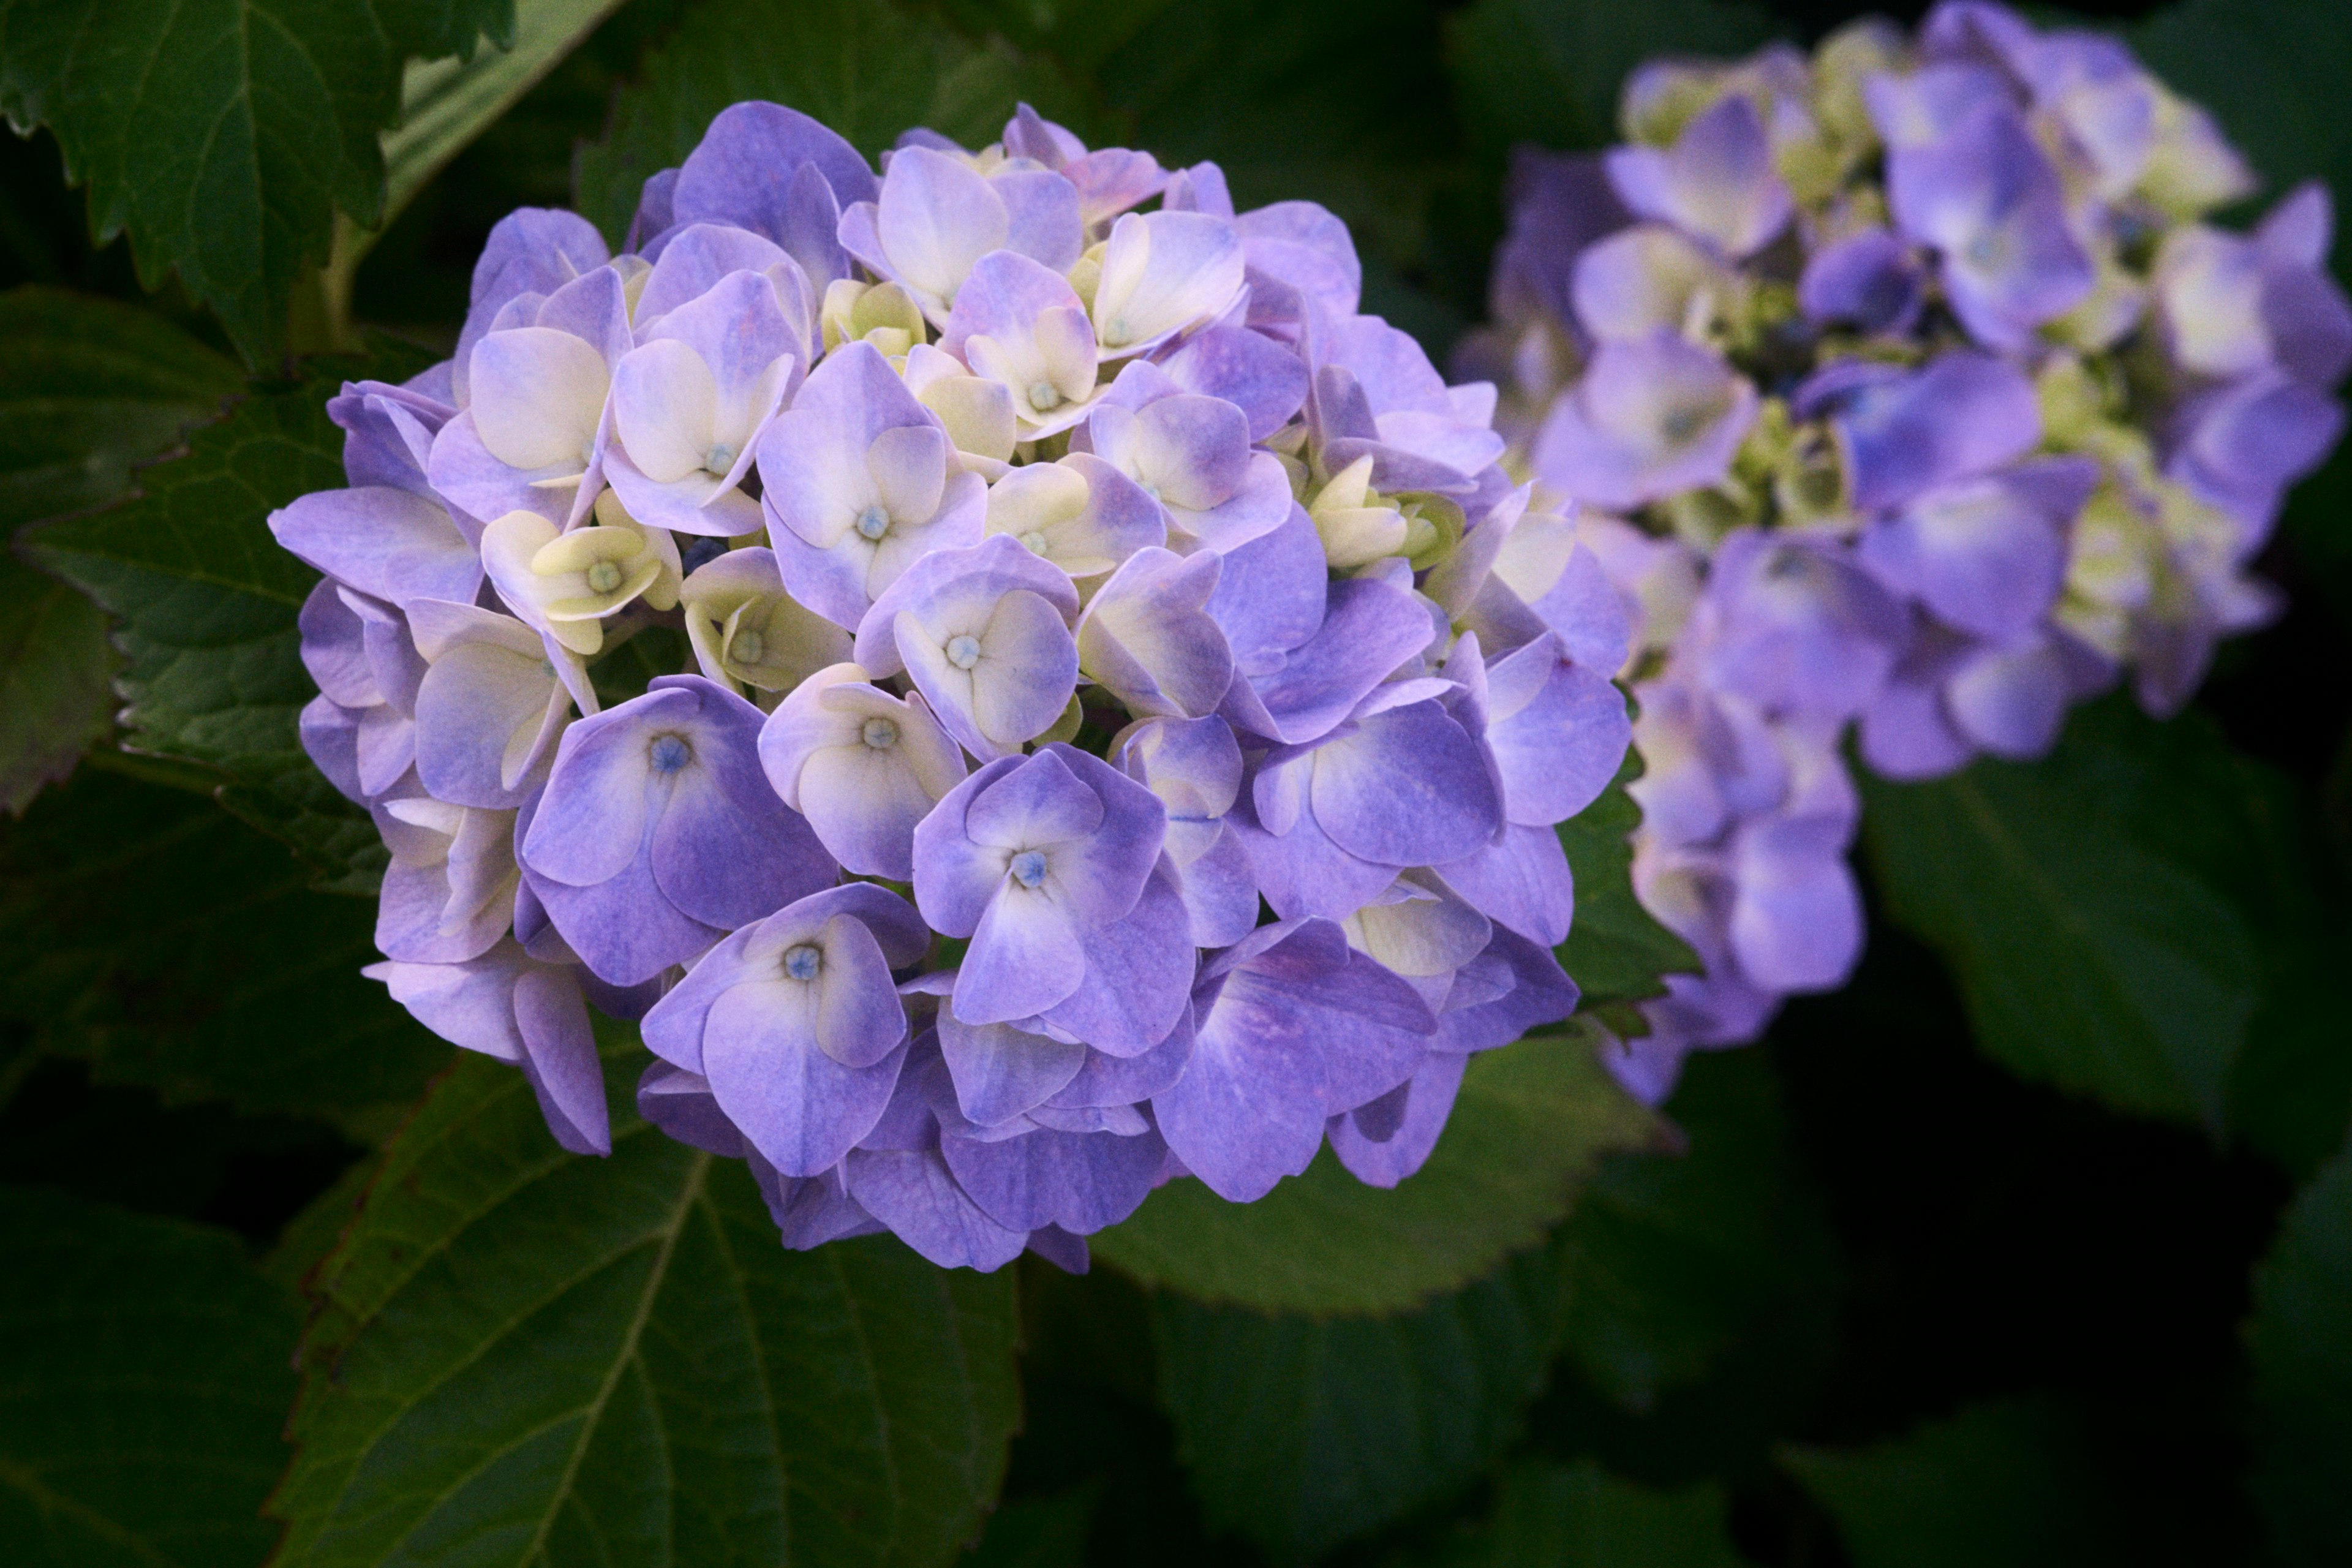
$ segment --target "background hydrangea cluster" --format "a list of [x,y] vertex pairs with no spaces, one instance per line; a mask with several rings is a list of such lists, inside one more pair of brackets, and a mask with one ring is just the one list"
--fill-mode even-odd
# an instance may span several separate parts
[[1891,779],[1934,778],[1981,753],[2022,760],[2049,751],[2073,702],[2126,679],[2148,712],[2167,717],[2194,694],[2219,639],[2269,619],[2276,595],[2247,568],[2268,540],[2285,490],[2335,447],[2344,418],[2330,392],[2352,361],[2352,310],[2326,270],[2331,205],[2317,183],[2289,193],[2247,234],[2206,220],[2255,188],[2252,171],[2201,110],[2169,91],[2109,36],[2036,29],[2001,5],[1951,0],[1908,34],[1875,18],[1849,25],[1807,55],[1779,44],[1738,62],[1654,61],[1627,79],[1620,109],[1625,144],[1596,156],[1523,155],[1493,289],[1497,325],[1465,348],[1464,362],[1509,388],[1501,422],[1544,496],[1568,502],[1633,616],[1643,807],[1634,879],[1644,904],[1699,952],[1706,973],[1675,978],[1616,1065],[1627,1086],[1654,1101],[1671,1088],[1685,1051],[1754,1039],[1788,994],[1842,984],[1860,953],[1863,915],[1847,859],[1860,805],[1840,752],[1851,724],[1865,764]]
[[320,685],[302,737],[322,771],[372,812],[389,848],[372,974],[445,1038],[518,1064],[567,1148],[611,1146],[590,1007],[643,1023],[642,1111],[680,1141],[749,1162],[790,1247],[887,1227],[937,1262],[995,1268],[1027,1247],[1083,1268],[1084,1241],[1175,1174],[1245,1202],[1307,1166],[1325,1140],[1362,1180],[1392,1185],[1430,1153],[1470,1055],[1571,1013],[1578,992],[1549,951],[1568,934],[1573,889],[1554,827],[1601,793],[1627,748],[1625,618],[1594,556],[1503,474],[1492,386],[1448,387],[1411,338],[1358,310],[1360,271],[1344,224],[1306,202],[1234,214],[1215,164],[1166,172],[1147,153],[1087,147],[1025,109],[979,153],[917,130],[875,172],[842,138],[799,112],[757,101],[726,110],[682,167],[653,176],[621,257],[572,213],[519,210],[491,235],[455,357],[406,384],[352,384],[334,404],[352,488],[308,495],[271,517],[279,542],[327,574],[302,612],[303,658]]

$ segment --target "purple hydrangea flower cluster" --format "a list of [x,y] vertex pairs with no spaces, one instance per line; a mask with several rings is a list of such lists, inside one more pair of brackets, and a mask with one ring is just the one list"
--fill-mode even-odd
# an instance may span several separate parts
[[[302,737],[326,775],[373,813],[390,849],[373,975],[443,1037],[520,1067],[566,1148],[608,1152],[611,1131],[589,1009],[635,1021],[656,1058],[637,1089],[643,1115],[679,1141],[749,1163],[790,1247],[887,1228],[938,1263],[995,1268],[1026,1247],[1083,1268],[1085,1240],[1178,1175],[1244,1203],[1307,1167],[1324,1142],[1363,1181],[1393,1185],[1429,1156],[1471,1056],[1570,1014],[1579,993],[1550,951],[1568,934],[1574,889],[1555,828],[1608,785],[1627,748],[1626,619],[1598,563],[1503,473],[1493,386],[1448,386],[1411,338],[1359,310],[1360,269],[1345,226],[1307,202],[1235,212],[1216,165],[1166,170],[1144,152],[1089,148],[1025,109],[981,153],[914,131],[875,170],[838,135],[788,108],[744,102],[720,114],[683,166],[651,177],[621,256],[573,214],[522,210],[492,232],[455,357],[404,385],[355,384],[334,401],[352,488],[306,496],[271,519],[282,544],[327,574],[302,614],[303,656],[320,685]],[[646,649],[691,662],[646,679]]]
[[1842,984],[1862,943],[1858,898],[1846,861],[1858,806],[1838,752],[1849,723],[1869,766],[1897,780],[1940,776],[1980,753],[2030,760],[2053,745],[2071,703],[2126,678],[2152,714],[2175,711],[2200,685],[2217,642],[2274,614],[2274,592],[2248,573],[2293,482],[2326,458],[2344,426],[2333,390],[2352,361],[2352,310],[2326,270],[2332,216],[2324,186],[2294,190],[2246,234],[2205,220],[2254,188],[2252,173],[2202,110],[2171,93],[2110,36],[2035,28],[2000,5],[1945,0],[1909,35],[1881,20],[1850,25],[1808,56],[1779,45],[1736,63],[1667,61],[1636,70],[1622,91],[1623,144],[1595,158],[1523,153],[1494,282],[1496,325],[1463,358],[1507,388],[1497,424],[1549,501],[1566,505],[1633,616],[1637,747],[1648,764],[1635,879],[1645,904],[1698,951],[1706,974],[1677,979],[1617,1065],[1638,1092],[1663,1097],[1685,1050],[1752,1039],[1785,994]]

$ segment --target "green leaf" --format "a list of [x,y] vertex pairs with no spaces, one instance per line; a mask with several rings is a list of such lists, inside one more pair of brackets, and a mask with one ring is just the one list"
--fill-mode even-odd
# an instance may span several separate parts
[[386,173],[383,209],[373,228],[363,228],[346,216],[337,216],[331,252],[320,285],[329,336],[339,340],[347,334],[350,296],[357,268],[374,243],[422,189],[471,142],[508,112],[611,15],[622,0],[515,0],[511,47],[481,50],[468,59],[456,56],[411,61],[403,75],[399,124],[381,137]]
[[309,889],[307,871],[283,850],[200,796],[90,768],[68,787],[43,796],[18,823],[0,823],[0,1018],[24,1025],[48,1050],[89,1060],[99,1079],[155,1088],[170,1101],[226,1100],[245,1110],[327,1114],[363,1136],[384,1131],[451,1052],[358,971],[375,957],[371,903]]
[[2111,1479],[2098,1465],[2095,1436],[2076,1413],[2051,1399],[2027,1398],[1970,1406],[1947,1421],[1925,1425],[1905,1437],[1866,1449],[1790,1448],[1781,1461],[1836,1521],[1853,1568],[2078,1568],[2089,1563],[2147,1561],[2121,1548]]
[[1095,1487],[1084,1487],[1060,1495],[1003,1502],[990,1517],[980,1544],[960,1560],[962,1568],[1081,1568],[1086,1560],[1087,1540],[1099,1500]]
[[2253,1371],[2254,1451],[2250,1487],[2267,1528],[2275,1560],[2287,1568],[2317,1568],[2352,1559],[2352,1497],[2345,1479],[2352,1471],[2352,1149],[2331,1160],[2289,1207],[2273,1249],[2255,1272],[2248,1347]]
[[1661,1492],[1610,1476],[1588,1462],[1570,1467],[1527,1459],[1504,1472],[1491,1516],[1456,1537],[1436,1560],[1448,1568],[1738,1568],[1743,1562],[1729,1542],[1723,1496],[1713,1485]]
[[1665,55],[1740,57],[1769,39],[1780,30],[1763,7],[1713,0],[1654,0],[1637,7],[1597,0],[1479,0],[1449,18],[1444,53],[1463,121],[1472,145],[1492,154],[1523,141],[1558,149],[1594,149],[1618,141],[1617,110],[1622,79],[1638,64]]
[[1864,837],[1889,915],[1941,952],[1960,986],[1979,1047],[2014,1071],[2139,1113],[2221,1126],[2226,1082],[2263,995],[2265,960],[2257,940],[2276,911],[2301,905],[2292,884],[2309,869],[2281,862],[2261,781],[2209,725],[2192,716],[2158,725],[2117,696],[2078,711],[2053,753],[2029,766],[1985,760],[1934,784],[1894,784],[1864,777]]
[[1370,1187],[1348,1173],[1325,1149],[1303,1176],[1285,1182],[1255,1205],[1229,1205],[1195,1180],[1171,1183],[1153,1194],[1133,1217],[1092,1237],[1094,1253],[1143,1282],[1208,1302],[1305,1313],[1376,1313],[1409,1310],[1487,1274],[1510,1254],[1535,1246],[1567,1212],[1578,1187],[1602,1152],[1639,1145],[1654,1134],[1654,1121],[1611,1081],[1581,1030],[1559,1037],[1536,1037],[1473,1058],[1447,1128],[1424,1168],[1392,1190]]
[[1566,1348],[1585,1381],[1628,1412],[1652,1411],[1663,1391],[1696,1382],[1745,1346],[1767,1351],[1777,1363],[1821,1365],[1835,1347],[1839,1252],[1820,1198],[1800,1167],[1769,1061],[1759,1051],[1694,1056],[1667,1110],[1687,1138],[1684,1151],[1612,1154],[1587,1185],[1561,1234],[1571,1289]]
[[298,712],[317,692],[299,659],[296,616],[318,574],[278,547],[266,526],[268,512],[311,490],[342,487],[342,433],[325,416],[324,403],[344,379],[369,375],[402,381],[428,363],[421,351],[384,339],[373,359],[327,358],[306,363],[298,380],[262,383],[220,423],[194,431],[184,456],[142,472],[142,494],[108,510],[40,525],[26,535],[35,561],[83,589],[116,617],[115,642],[128,662],[121,679],[128,748],[205,764],[225,777],[224,805],[297,848],[336,889],[373,891],[384,857],[367,815],[335,793],[299,747]]
[[120,302],[30,285],[0,293],[0,530],[111,502],[130,488],[132,468],[173,446],[188,426],[215,416],[243,386],[236,366],[158,314]]
[[1491,1462],[1517,1433],[1525,1408],[1539,1391],[1558,1343],[1564,1304],[1564,1273],[1550,1248],[1539,1248],[1509,1260],[1496,1273],[1411,1314],[1383,1317],[1265,1316],[1246,1309],[1207,1306],[1168,1295],[1155,1300],[1154,1327],[1163,1394],[1208,1525],[1248,1535],[1277,1561],[1301,1561],[1456,1491]]
[[[130,306],[28,285],[0,295],[0,538],[29,521],[110,502],[129,487],[131,464],[152,458],[175,442],[184,426],[214,415],[241,383],[233,366],[161,318]],[[109,733],[113,657],[106,643],[104,617],[86,596],[10,558],[0,555],[0,808],[18,814],[44,784],[66,777],[80,752]]]
[[271,1508],[289,1525],[281,1564],[672,1563],[689,1566],[943,1563],[978,1530],[1017,1419],[1013,1276],[937,1270],[887,1237],[786,1252],[746,1170],[673,1142],[626,1112],[641,1053],[607,1061],[616,1125],[609,1161],[565,1155],[549,1138],[531,1091],[513,1068],[470,1057],[440,1083],[394,1144],[345,1242],[320,1272],[293,1429],[298,1457]]
[[578,206],[616,245],[625,234],[646,176],[680,163],[720,110],[743,100],[773,100],[811,114],[874,158],[909,127],[924,125],[974,146],[994,141],[1024,95],[1051,102],[1068,89],[1003,45],[977,46],[929,18],[880,0],[704,0],[688,10],[663,49],[649,61],[641,82],[621,92],[604,141],[583,148],[577,164]]
[[402,60],[472,52],[480,34],[513,37],[513,0],[0,0],[0,109],[21,132],[46,123],[63,150],[68,184],[88,184],[91,230],[102,242],[128,230],[142,282],[152,289],[175,270],[191,296],[210,306],[251,363],[274,362],[285,342],[289,301],[304,269],[326,261],[335,210],[372,226],[383,211],[384,163],[377,134],[398,118]]
[[1664,993],[1664,974],[1697,972],[1701,964],[1690,946],[1655,920],[1640,903],[1632,885],[1633,837],[1642,813],[1625,787],[1643,772],[1640,755],[1630,750],[1617,777],[1597,801],[1557,827],[1573,873],[1576,900],[1571,932],[1555,954],[1582,992],[1580,1011],[1602,1011],[1612,1025],[1633,1025],[1639,1018],[1629,1005]]
[[268,1552],[274,1531],[257,1510],[285,1460],[278,1432],[295,1384],[286,1359],[301,1326],[298,1301],[252,1271],[230,1233],[131,1214],[59,1194],[0,1188],[0,1533],[9,1561],[25,1568],[246,1568]]
[[114,667],[101,611],[83,594],[7,556],[0,554],[0,810],[19,815],[45,785],[65,780],[84,751],[107,736],[110,728],[110,676]]

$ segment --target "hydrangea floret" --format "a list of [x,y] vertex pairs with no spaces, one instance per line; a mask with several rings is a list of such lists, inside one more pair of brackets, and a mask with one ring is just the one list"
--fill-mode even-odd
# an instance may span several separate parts
[[1570,1015],[1579,994],[1551,951],[1568,934],[1574,890],[1555,828],[1607,787],[1632,738],[1618,687],[1629,630],[1598,560],[1502,469],[1492,386],[1448,386],[1412,339],[1360,310],[1360,268],[1344,225],[1307,202],[1235,213],[1215,164],[1168,171],[1144,152],[1091,148],[1025,109],[979,153],[911,131],[876,169],[814,120],[757,101],[726,110],[682,166],[651,177],[621,255],[573,214],[518,211],[490,236],[456,357],[402,386],[355,383],[333,402],[352,488],[306,496],[271,519],[280,542],[327,574],[302,612],[303,656],[320,685],[301,732],[326,776],[374,814],[390,852],[373,976],[446,1039],[518,1065],[565,1148],[608,1152],[612,1136],[591,1009],[636,1023],[655,1058],[636,1091],[643,1117],[677,1140],[748,1163],[791,1247],[887,1228],[940,1264],[998,1268],[1026,1248],[1083,1268],[1086,1240],[1176,1177],[1251,1202],[1330,1148],[1363,1181],[1393,1185],[1430,1155],[1472,1056]]
[[[2026,760],[2048,752],[2074,701],[2126,680],[2153,715],[2176,711],[2200,686],[2218,640],[2270,618],[2277,595],[2247,569],[2269,539],[2287,487],[2326,458],[2344,426],[2333,390],[2352,361],[2352,310],[2326,270],[2332,216],[2324,185],[2292,190],[2245,233],[2215,226],[2210,215],[2254,191],[2254,174],[2202,110],[2175,95],[2109,35],[2037,28],[2000,5],[1946,0],[1908,34],[1879,19],[1849,25],[1808,55],[1776,45],[1741,61],[1662,60],[1633,72],[1622,94],[1622,144],[1595,158],[1521,153],[1487,330],[1462,360],[1505,388],[1497,422],[1542,500],[1568,509],[1632,616],[1643,808],[1635,878],[1645,905],[1695,946],[1706,973],[1675,979],[1616,1064],[1638,1092],[1662,1098],[1686,1051],[1753,1039],[1786,994],[1840,984],[1858,956],[1864,926],[1847,857],[1859,807],[1839,751],[1851,727],[1864,763],[1890,779],[1931,779],[1983,754]],[[1495,575],[1517,583],[1509,547]]]

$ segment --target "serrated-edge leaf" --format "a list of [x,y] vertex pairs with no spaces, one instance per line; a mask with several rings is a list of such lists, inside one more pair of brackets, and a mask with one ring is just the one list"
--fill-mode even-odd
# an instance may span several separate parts
[[514,35],[510,0],[0,0],[0,108],[20,130],[48,124],[64,153],[68,184],[89,183],[91,231],[102,241],[128,230],[142,282],[153,289],[169,271],[213,310],[250,364],[274,360],[286,339],[288,304],[303,269],[326,261],[336,210],[370,224],[383,213],[385,170],[376,134],[397,119],[403,58],[472,52],[483,32],[503,41]]
[[[271,1509],[290,1526],[278,1563],[312,1564],[438,1562],[461,1535],[482,1562],[619,1561],[687,1565],[943,1562],[971,1534],[1001,1474],[1015,1415],[1012,1278],[937,1270],[885,1237],[787,1254],[742,1167],[671,1142],[633,1116],[617,1117],[609,1161],[564,1155],[547,1136],[530,1090],[512,1069],[469,1058],[437,1087],[392,1147],[341,1245],[315,1276],[318,1300],[301,1355],[305,1381],[293,1422],[298,1457]],[[638,1057],[608,1056],[608,1091],[625,1105]]]
[[324,402],[347,377],[405,378],[428,363],[423,352],[385,338],[373,358],[331,357],[306,362],[293,380],[259,382],[217,422],[194,429],[181,454],[137,471],[138,490],[117,506],[32,527],[23,543],[38,563],[79,587],[116,618],[112,638],[126,662],[118,679],[127,749],[206,765],[224,774],[223,804],[255,826],[295,847],[336,890],[373,892],[385,853],[365,813],[336,793],[301,750],[297,721],[317,689],[300,661],[296,616],[318,574],[278,546],[267,527],[268,513],[310,491],[342,487],[342,434],[325,416]]

